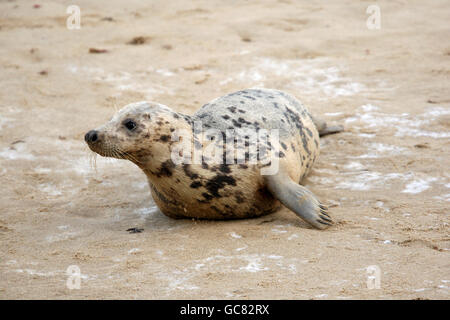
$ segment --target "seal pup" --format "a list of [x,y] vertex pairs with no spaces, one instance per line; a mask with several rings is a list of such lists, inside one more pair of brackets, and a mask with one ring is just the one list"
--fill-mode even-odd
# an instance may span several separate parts
[[[327,228],[333,223],[327,208],[305,187],[299,183],[310,171],[319,154],[319,136],[343,131],[341,126],[330,127],[324,122],[312,116],[303,104],[290,94],[274,89],[247,89],[219,97],[203,106],[192,116],[181,114],[162,104],[146,101],[129,104],[116,113],[108,123],[86,133],[85,140],[91,150],[102,156],[130,160],[142,169],[147,177],[153,199],[163,213],[172,218],[229,219],[258,217],[276,211],[282,204],[313,226],[319,229]],[[234,134],[241,130],[257,132],[272,131],[277,132],[277,139],[265,140],[257,146],[256,162],[250,162],[250,158],[255,159],[255,151],[249,143],[249,136]],[[231,146],[232,156],[240,152],[245,155],[245,162],[228,159],[229,153],[222,151]],[[276,162],[276,171],[263,174],[264,169],[269,169]],[[210,152],[205,156],[204,152],[208,147]],[[213,130],[212,136],[204,133]],[[197,161],[191,161],[198,154]],[[202,129],[197,129],[199,123]]]

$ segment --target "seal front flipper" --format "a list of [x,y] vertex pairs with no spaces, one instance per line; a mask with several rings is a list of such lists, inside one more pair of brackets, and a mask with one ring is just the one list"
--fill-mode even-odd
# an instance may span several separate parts
[[277,174],[264,176],[266,180],[269,191],[285,206],[291,210],[301,218],[316,228],[320,229],[324,229],[334,224],[331,218],[328,214],[328,209],[317,200],[313,193],[306,188],[294,182],[288,175],[283,173],[281,171]]

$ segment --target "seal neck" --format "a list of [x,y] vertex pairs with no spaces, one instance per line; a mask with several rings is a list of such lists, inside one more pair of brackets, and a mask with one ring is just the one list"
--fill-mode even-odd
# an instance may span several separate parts
[[[178,158],[184,156],[192,146],[188,142],[193,140],[193,120],[191,116],[180,113],[170,110],[165,110],[156,114],[155,125],[149,133],[149,140],[147,145],[141,147],[142,152],[138,157],[137,165],[145,172],[150,181],[166,176],[170,176],[170,169],[176,165],[172,158]],[[174,157],[173,153],[176,153]]]

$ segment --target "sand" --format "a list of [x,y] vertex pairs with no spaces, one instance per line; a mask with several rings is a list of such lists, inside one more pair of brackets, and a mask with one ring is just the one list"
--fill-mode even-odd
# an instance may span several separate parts
[[[450,282],[449,236],[450,178],[450,34],[448,1],[377,1],[381,14],[380,29],[368,29],[366,9],[373,1],[154,1],[77,1],[81,11],[81,29],[69,30],[66,25],[68,1],[0,1],[0,299],[404,299],[448,299]],[[346,127],[346,132],[321,139],[321,156],[305,184],[328,206],[337,225],[325,231],[314,230],[286,209],[262,218],[236,221],[208,221],[174,220],[165,217],[153,204],[144,174],[130,162],[97,157],[94,166],[92,154],[83,142],[84,133],[106,122],[121,105],[147,99],[165,104],[180,112],[191,114],[211,99],[236,90],[257,86],[285,90],[302,100],[313,114]],[[73,289],[69,270],[80,270],[79,289]],[[144,228],[141,233],[128,234],[127,228]]]

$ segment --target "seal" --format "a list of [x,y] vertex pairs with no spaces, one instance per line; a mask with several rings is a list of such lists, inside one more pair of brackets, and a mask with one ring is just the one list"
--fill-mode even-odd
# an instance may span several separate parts
[[91,150],[102,156],[130,160],[143,170],[147,177],[153,199],[163,214],[173,218],[230,219],[257,217],[277,211],[282,204],[317,229],[324,229],[333,224],[327,208],[305,187],[300,184],[311,169],[319,154],[319,136],[343,131],[341,126],[330,126],[310,114],[306,107],[290,94],[275,89],[248,89],[229,94],[209,102],[191,116],[179,113],[162,104],[146,101],[129,104],[116,113],[108,123],[86,133],[85,140]]

